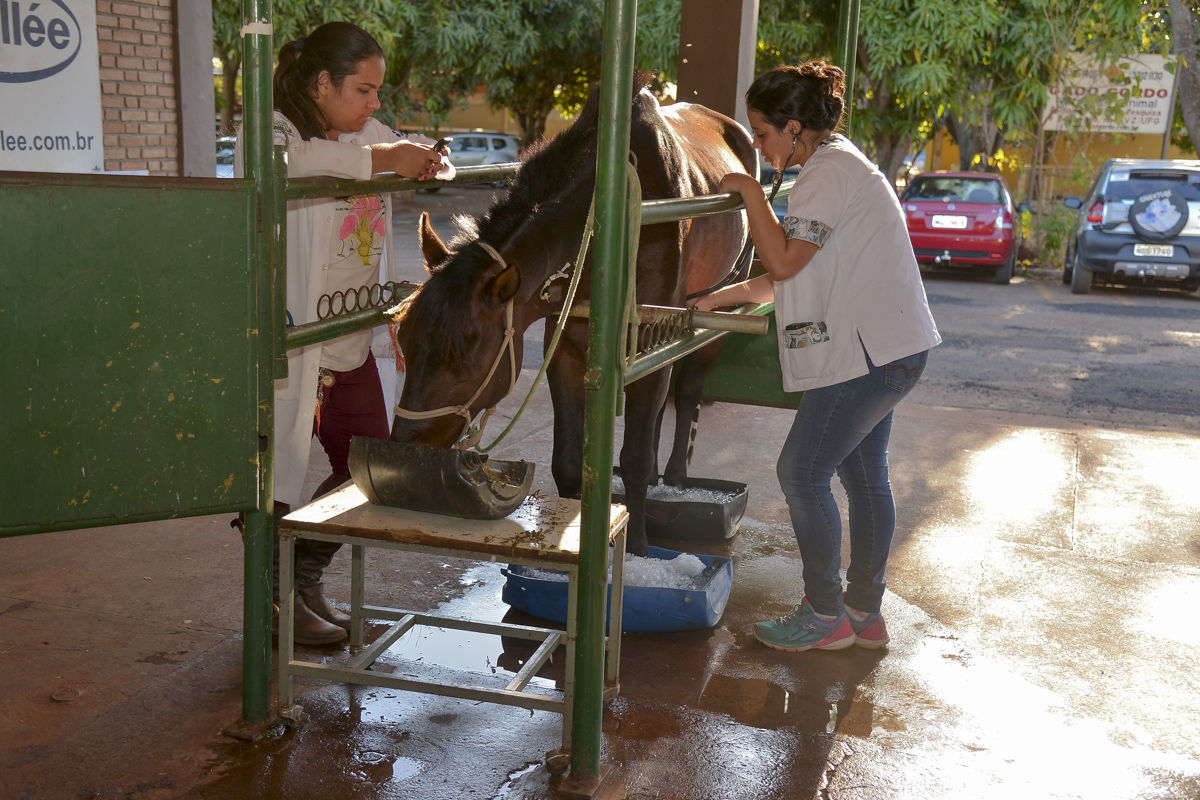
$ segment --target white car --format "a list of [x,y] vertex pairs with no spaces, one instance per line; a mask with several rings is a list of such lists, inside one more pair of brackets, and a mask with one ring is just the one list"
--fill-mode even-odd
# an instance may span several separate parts
[[216,139],[216,169],[215,176],[219,178],[232,178],[234,174],[234,148],[236,137],[230,136],[221,136]]
[[466,133],[453,134],[449,145],[451,162],[457,167],[519,162],[523,150],[520,138],[512,134],[485,132],[470,132]]

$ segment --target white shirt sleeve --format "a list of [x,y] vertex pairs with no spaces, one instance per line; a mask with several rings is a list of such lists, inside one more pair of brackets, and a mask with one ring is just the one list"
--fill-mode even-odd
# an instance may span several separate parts
[[846,211],[849,198],[848,184],[845,174],[837,168],[831,153],[818,151],[802,169],[789,195],[788,212],[783,222],[786,238],[805,240],[822,248]]
[[[372,160],[370,147],[362,144],[322,139],[303,140],[298,131],[280,112],[275,111],[272,122],[273,144],[286,147],[289,177],[326,176],[362,180],[370,179]],[[244,177],[244,142],[243,129],[238,132],[235,146],[234,169],[235,177]]]
[[303,140],[299,133],[284,116],[276,112],[273,122],[273,135],[275,144],[286,146],[289,177],[327,176],[363,180],[370,179],[372,161],[370,147],[366,145],[319,138]]

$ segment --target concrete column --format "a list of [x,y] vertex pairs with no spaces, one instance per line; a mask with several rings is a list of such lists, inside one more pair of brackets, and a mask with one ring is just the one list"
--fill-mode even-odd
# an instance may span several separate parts
[[215,177],[215,103],[212,65],[213,49],[212,0],[189,0],[185,3],[176,3],[176,23],[178,87],[180,175],[184,176]]
[[755,61],[759,0],[682,0],[677,100],[702,104],[736,119],[748,128],[743,99],[744,93],[755,76]]

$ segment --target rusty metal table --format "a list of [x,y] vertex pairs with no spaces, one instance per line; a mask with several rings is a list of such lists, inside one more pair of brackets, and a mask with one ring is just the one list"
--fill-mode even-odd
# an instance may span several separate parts
[[[286,515],[280,526],[279,701],[281,716],[298,723],[303,711],[294,699],[294,678],[305,677],[398,689],[557,712],[563,715],[563,748],[569,751],[572,713],[581,518],[579,500],[532,496],[508,516],[498,520],[471,520],[371,504],[353,484],[348,484]],[[364,552],[370,547],[440,554],[449,557],[518,564],[568,573],[568,611],[565,630],[454,618],[365,604]],[[538,649],[503,688],[402,677],[371,670],[371,665],[402,637],[419,624],[539,641]],[[351,657],[346,663],[320,663],[296,658],[293,631],[294,597],[294,548],[297,537],[351,545]],[[614,697],[619,690],[619,669],[623,571],[628,513],[623,505],[611,506],[609,534],[612,571],[609,630],[617,633],[606,638],[604,699]],[[566,647],[565,678],[561,695],[525,691],[528,683],[561,643]],[[392,620],[394,624],[364,649],[365,619]]]

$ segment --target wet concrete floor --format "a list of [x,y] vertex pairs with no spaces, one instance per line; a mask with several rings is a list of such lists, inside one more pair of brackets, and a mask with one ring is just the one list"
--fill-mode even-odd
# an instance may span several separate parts
[[[604,712],[602,747],[615,795],[641,800],[1051,798],[1166,800],[1200,797],[1200,631],[1195,621],[1200,589],[1200,437],[1185,433],[1090,427],[1058,417],[936,406],[917,389],[897,413],[890,457],[899,518],[883,609],[893,639],[888,649],[783,654],[755,643],[750,625],[786,611],[801,598],[800,569],[773,467],[789,412],[723,403],[704,407],[691,475],[745,482],[750,501],[737,536],[726,542],[659,541],[665,547],[731,556],[735,575],[727,607],[714,628],[677,633],[624,635],[620,693]],[[279,725],[254,744],[223,735],[241,715],[242,548],[227,515],[0,539],[0,800],[229,800],[255,798],[454,800],[539,800],[556,796],[543,756],[560,744],[561,718],[556,714],[376,688],[305,681],[299,685],[305,720],[298,730]],[[504,605],[502,565],[388,551],[368,556],[368,602],[457,616],[544,624]],[[490,679],[510,675],[530,653],[516,641],[422,628],[418,637],[391,652],[378,668],[407,674],[446,668]],[[549,404],[544,388],[498,456],[537,462],[536,490],[551,493]],[[349,553],[342,549],[327,574],[327,590],[336,600],[348,599]],[[562,653],[534,682],[548,692],[563,681]],[[344,661],[347,648],[301,648],[308,659]],[[319,452],[310,467],[310,487],[325,476]],[[519,389],[528,386],[537,365],[526,363]],[[488,428],[502,430],[503,412]]]
[[[799,564],[773,474],[774,452],[787,412],[722,404],[705,407],[692,475],[745,481],[751,498],[738,535],[727,542],[660,541],[666,547],[732,556],[734,583],[724,616],[711,630],[624,636],[620,694],[603,714],[603,759],[627,797],[678,800],[761,798],[1200,798],[1200,638],[1193,618],[1200,591],[1200,496],[1190,489],[1200,445],[1194,436],[1069,427],[1050,420],[911,404],[898,411],[891,457],[900,518],[883,609],[893,638],[888,649],[790,655],[763,648],[748,633],[752,622],[780,614],[800,600]],[[221,735],[240,715],[241,544],[225,517],[210,517],[5,539],[0,643],[5,679],[1,685],[0,798],[48,798],[549,798],[555,795],[542,757],[560,743],[561,719],[557,714],[365,687],[302,682],[305,723],[250,744]],[[448,615],[542,623],[503,604],[501,565],[391,552],[368,556],[369,601]],[[391,653],[379,668],[407,672],[441,666],[482,675],[511,674],[530,653],[513,641],[422,628],[419,639]],[[547,464],[550,435],[543,392],[505,451]],[[332,597],[348,598],[349,553],[342,549],[327,575]],[[310,659],[344,660],[346,648],[304,648]],[[562,685],[562,654],[535,683]],[[1052,477],[1036,482],[1011,480],[1021,469]],[[548,470],[541,469],[536,486],[550,492]],[[319,480],[324,466],[314,459],[309,479]],[[1119,503],[1108,489],[1123,486]]]

